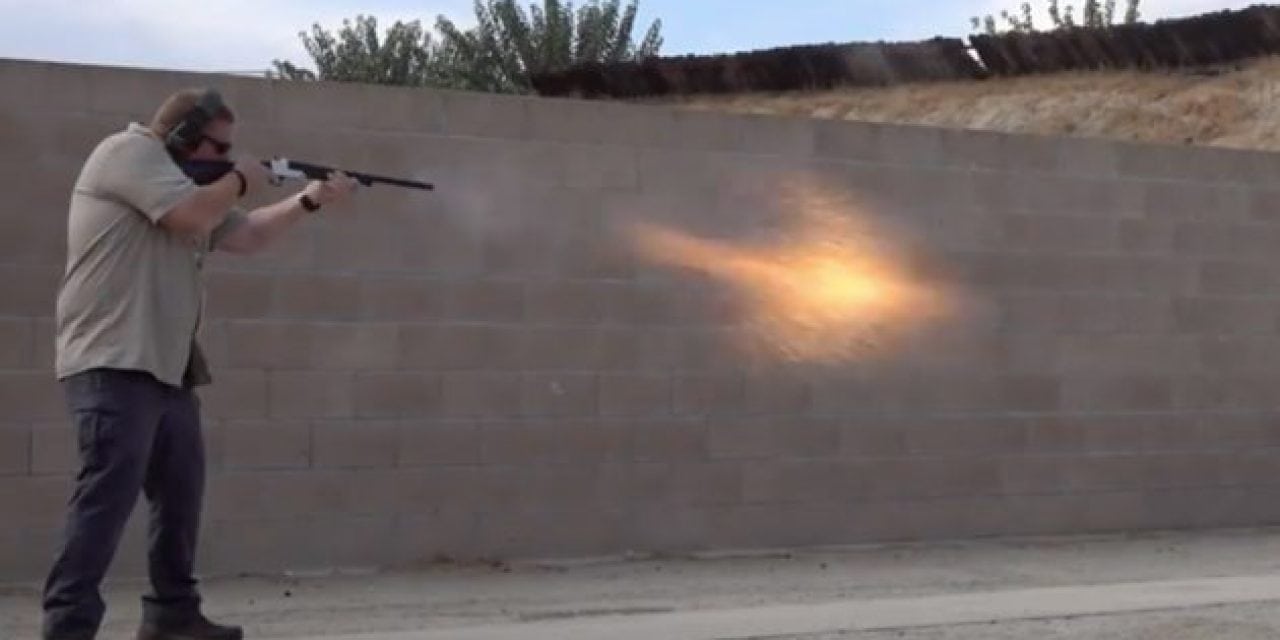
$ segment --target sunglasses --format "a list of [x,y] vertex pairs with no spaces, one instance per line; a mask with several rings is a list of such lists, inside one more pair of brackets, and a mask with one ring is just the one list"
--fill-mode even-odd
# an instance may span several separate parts
[[207,135],[202,135],[201,139],[210,143],[218,154],[223,155],[227,154],[232,147],[232,142],[221,141]]

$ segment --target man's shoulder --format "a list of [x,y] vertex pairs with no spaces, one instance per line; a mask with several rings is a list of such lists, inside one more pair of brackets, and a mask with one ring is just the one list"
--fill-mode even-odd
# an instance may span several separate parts
[[123,129],[110,133],[103,138],[86,160],[87,167],[95,167],[101,165],[112,165],[122,161],[130,165],[150,166],[166,164],[171,161],[162,142],[141,125],[132,123]]

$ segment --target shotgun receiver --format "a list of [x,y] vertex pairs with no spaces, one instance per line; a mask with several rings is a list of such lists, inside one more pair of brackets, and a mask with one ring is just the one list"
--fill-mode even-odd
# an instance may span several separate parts
[[[331,172],[342,171],[362,185],[369,186],[376,184],[383,184],[423,190],[434,190],[434,184],[411,180],[345,170],[282,158],[261,162],[274,175],[276,185],[288,179],[305,180],[325,180]],[[180,162],[183,172],[199,185],[207,184],[219,179],[234,167],[233,162],[218,160],[195,160]]]

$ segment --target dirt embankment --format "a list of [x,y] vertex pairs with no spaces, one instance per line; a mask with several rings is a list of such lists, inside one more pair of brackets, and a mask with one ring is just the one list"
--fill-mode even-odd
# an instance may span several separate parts
[[936,83],[804,93],[700,96],[673,101],[682,106],[695,109],[938,126],[1010,132],[1104,137],[1138,141],[1271,150],[1280,149],[1280,57],[1270,57],[1224,69],[1170,72],[1092,72],[967,82]]

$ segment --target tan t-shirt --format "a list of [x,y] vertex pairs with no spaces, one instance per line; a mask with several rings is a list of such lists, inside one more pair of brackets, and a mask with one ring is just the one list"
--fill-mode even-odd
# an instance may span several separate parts
[[197,188],[171,158],[161,141],[137,123],[103,140],[88,157],[75,184],[69,206],[67,263],[56,306],[56,374],[60,379],[85,370],[99,367],[147,371],[163,382],[175,386],[204,384],[211,380],[195,341],[204,295],[200,271],[204,256],[229,232],[246,219],[243,211],[233,208],[208,237],[193,241],[168,232],[157,222],[179,202]]

